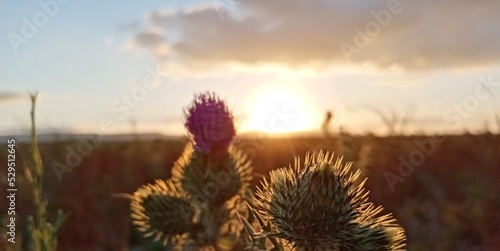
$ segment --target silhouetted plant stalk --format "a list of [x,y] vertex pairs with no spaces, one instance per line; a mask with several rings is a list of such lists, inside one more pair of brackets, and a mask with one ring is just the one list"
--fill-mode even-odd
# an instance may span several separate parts
[[44,169],[41,156],[38,147],[37,136],[36,131],[35,112],[37,93],[31,95],[31,140],[30,155],[28,164],[25,170],[25,175],[32,194],[33,202],[36,210],[34,215],[28,217],[28,223],[29,237],[28,242],[29,250],[40,251],[52,251],[57,249],[57,239],[59,231],[65,221],[65,217],[61,210],[58,211],[54,224],[47,222],[47,202],[43,197],[43,177]]

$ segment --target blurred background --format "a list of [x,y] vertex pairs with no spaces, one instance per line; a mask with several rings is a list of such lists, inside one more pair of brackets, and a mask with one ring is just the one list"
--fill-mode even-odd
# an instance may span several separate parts
[[[333,151],[363,171],[373,201],[395,215],[408,234],[408,250],[500,250],[500,185],[500,28],[500,2],[492,0],[471,1],[349,0],[246,0],[122,1],[118,2],[54,0],[37,1],[1,1],[0,6],[0,52],[0,142],[14,137],[18,142],[18,166],[23,167],[28,150],[30,123],[29,93],[38,91],[37,124],[42,155],[46,170],[45,195],[54,207],[71,213],[59,236],[60,250],[155,250],[160,246],[145,241],[130,225],[128,201],[112,195],[118,193],[131,193],[142,184],[169,177],[171,164],[179,155],[187,138],[183,123],[184,110],[196,93],[211,89],[226,101],[234,114],[239,134],[235,144],[254,160],[255,186],[270,170],[289,165],[294,156],[321,149]],[[19,215],[30,215],[33,211],[29,192],[19,189]],[[0,163],[7,163],[7,142],[0,145]],[[2,195],[6,188],[6,169],[0,169]],[[0,249],[10,248],[1,233]],[[18,172],[18,185],[23,188],[22,168]],[[1,213],[7,212],[7,205],[2,198]]]

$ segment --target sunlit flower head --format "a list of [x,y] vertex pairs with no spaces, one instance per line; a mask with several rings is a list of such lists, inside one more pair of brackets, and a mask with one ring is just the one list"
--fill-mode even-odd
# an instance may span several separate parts
[[232,113],[228,109],[224,101],[220,99],[215,93],[206,92],[195,96],[195,99],[191,106],[186,110],[186,120],[185,125],[186,127],[192,135],[195,143],[195,149],[206,154],[217,152],[221,150],[226,150],[232,142],[236,134]]
[[326,250],[389,251],[403,250],[405,237],[403,229],[399,227],[392,215],[379,215],[383,207],[377,207],[368,201],[367,192],[363,189],[364,183],[357,180],[361,172],[350,172],[351,163],[344,165],[340,159],[333,161],[333,155],[321,152],[317,155],[313,154],[307,156],[303,164],[297,159],[294,167],[283,168],[275,170],[270,173],[270,181],[265,180],[262,189],[258,188],[257,197],[261,215],[272,223],[277,231],[274,236],[285,239],[294,245],[309,250],[321,251]]

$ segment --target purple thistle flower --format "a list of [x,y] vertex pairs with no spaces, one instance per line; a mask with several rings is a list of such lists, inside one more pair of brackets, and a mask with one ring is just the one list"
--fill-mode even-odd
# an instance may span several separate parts
[[226,106],[225,102],[217,97],[215,93],[207,92],[195,96],[195,99],[193,103],[185,112],[186,118],[185,126],[192,135],[195,143],[195,149],[204,153],[207,154],[219,152],[222,150],[227,150],[236,135],[236,132],[233,121],[233,116]]

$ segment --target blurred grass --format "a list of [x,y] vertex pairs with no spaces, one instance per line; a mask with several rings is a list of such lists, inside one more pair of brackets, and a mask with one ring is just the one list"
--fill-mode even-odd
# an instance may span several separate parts
[[[343,134],[328,139],[317,137],[274,138],[240,138],[234,143],[253,158],[255,174],[254,184],[258,185],[260,179],[273,169],[285,166],[292,162],[294,155],[304,155],[307,151],[323,149],[343,153],[345,161],[354,161],[354,167],[360,168],[368,178],[367,185],[372,200],[394,214],[406,231],[408,242],[408,250],[500,250],[500,184],[500,136],[488,133],[478,135],[467,134],[446,136],[446,141],[437,145],[435,151],[427,156],[423,164],[415,167],[415,171],[401,183],[396,183],[394,193],[383,175],[386,170],[398,174],[399,156],[407,158],[411,152],[418,148],[415,141],[430,138],[426,136],[403,136],[377,137],[372,135],[358,136]],[[179,156],[185,143],[184,139],[167,140],[106,142],[91,146],[93,151],[59,181],[51,167],[54,162],[65,163],[67,147],[76,147],[79,141],[40,143],[39,147],[46,170],[44,174],[44,195],[50,203],[49,211],[60,208],[69,214],[59,236],[59,250],[162,250],[159,246],[143,240],[131,227],[128,200],[111,196],[116,193],[132,193],[141,185],[159,178],[169,178],[172,162]],[[19,187],[17,203],[21,217],[18,226],[26,226],[26,216],[36,211],[30,200],[26,182],[18,172],[17,182]],[[18,166],[24,165],[29,153],[29,144],[18,143]],[[6,163],[6,144],[0,145],[0,163]],[[6,240],[0,237],[0,250],[8,250]],[[2,200],[0,211],[6,212],[6,203]],[[3,181],[7,171],[2,169],[0,175]],[[7,188],[2,182],[2,192]]]

